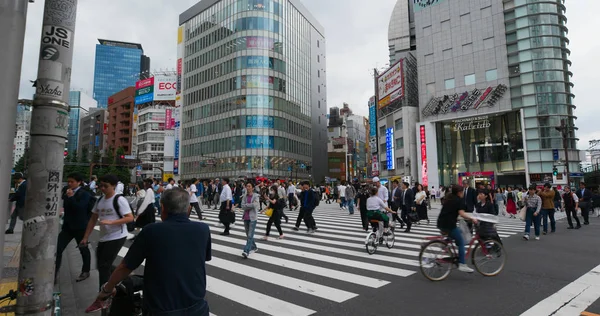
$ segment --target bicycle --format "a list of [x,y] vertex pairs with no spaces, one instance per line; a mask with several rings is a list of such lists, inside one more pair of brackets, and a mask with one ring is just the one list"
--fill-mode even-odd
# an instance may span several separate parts
[[379,245],[383,244],[385,242],[387,248],[389,249],[393,248],[395,241],[395,236],[393,231],[394,230],[390,228],[387,233],[383,233],[384,231],[384,227],[383,223],[376,219],[372,219],[368,221],[373,225],[373,230],[367,234],[365,241],[365,245],[367,253],[371,255],[375,253]]
[[[451,271],[453,265],[457,268],[459,264],[458,252],[453,239],[443,234],[440,236],[426,237],[427,242],[422,246],[419,256],[419,264],[421,273],[428,279],[432,281],[441,281],[448,277]],[[471,256],[472,263],[477,271],[484,276],[489,277],[498,275],[503,269],[506,263],[507,256],[503,246],[499,241],[492,239],[482,239],[477,232],[471,239],[467,251],[466,256]],[[498,259],[498,267],[489,272],[483,270],[488,263],[496,261],[494,259]],[[432,273],[434,269],[440,269],[440,275],[436,276]]]

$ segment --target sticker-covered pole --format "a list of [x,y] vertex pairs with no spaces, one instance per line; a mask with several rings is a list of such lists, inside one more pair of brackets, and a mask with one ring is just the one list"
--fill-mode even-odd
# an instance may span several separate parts
[[[2,122],[0,125],[0,157],[0,191],[6,196],[10,189],[10,172],[14,164],[12,151],[15,134],[15,121],[17,110],[17,104],[25,34],[26,20],[28,1],[16,0],[0,0],[0,43],[7,43],[0,50],[0,93],[0,106],[2,106]],[[4,229],[0,229],[0,256],[3,257],[4,245]],[[9,213],[4,209],[0,213],[0,222],[5,223]],[[0,268],[0,277],[3,276]],[[5,208],[8,203],[3,203]]]
[[17,300],[16,315],[51,315],[53,311],[53,299],[56,249],[59,225],[59,214],[62,206],[61,197],[64,161],[64,152],[69,116],[69,97],[74,40],[77,0],[45,0],[38,73],[36,84],[36,93],[34,97],[31,127],[31,138],[28,158],[27,191],[23,216],[23,228],[19,275],[19,296]]

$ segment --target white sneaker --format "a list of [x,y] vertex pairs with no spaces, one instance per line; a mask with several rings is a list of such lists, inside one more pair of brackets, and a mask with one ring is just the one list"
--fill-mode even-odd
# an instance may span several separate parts
[[136,236],[134,234],[130,233],[128,233],[126,240],[133,240]]
[[242,253],[242,257],[246,259],[247,257],[248,259],[248,253],[244,252]]
[[466,264],[459,264],[459,266],[458,270],[462,272],[471,273],[472,273],[475,271]]
[[524,235],[523,238],[525,240],[529,240],[529,235]]
[[538,237],[537,235],[535,238],[536,241],[539,241],[540,239],[539,235]]

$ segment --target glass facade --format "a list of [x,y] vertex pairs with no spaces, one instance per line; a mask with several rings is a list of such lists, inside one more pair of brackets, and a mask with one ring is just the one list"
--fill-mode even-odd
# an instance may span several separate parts
[[299,178],[307,179],[312,159],[312,94],[317,92],[311,74],[312,49],[319,43],[312,37],[312,25],[290,2],[267,0],[221,0],[184,22],[184,40],[183,75],[182,144],[181,149],[183,178],[231,177],[261,175],[272,178],[284,178],[290,175],[290,169],[298,170]]
[[[523,108],[529,167],[529,173],[551,173],[554,166],[551,150],[563,148],[562,134],[554,128],[561,125],[561,120],[565,120],[569,127],[574,127],[573,109],[574,109],[571,78],[568,43],[564,0],[513,0],[504,2],[504,15],[505,19],[512,103],[513,108]],[[567,147],[575,152],[577,140],[573,130],[568,134]],[[578,162],[574,161],[570,166],[570,170],[578,170]]]
[[108,102],[108,98],[118,92],[130,86],[134,86],[140,75],[141,71],[141,61],[143,52],[141,48],[127,47],[123,47],[112,45],[96,44],[95,66],[93,95],[94,93],[94,99],[98,101],[98,107],[103,108],[107,108]]

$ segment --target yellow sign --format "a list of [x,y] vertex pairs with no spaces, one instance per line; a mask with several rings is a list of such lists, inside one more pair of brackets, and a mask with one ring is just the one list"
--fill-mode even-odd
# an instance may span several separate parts
[[163,176],[163,182],[167,182],[169,178],[174,178],[174,175],[170,173],[164,173]]
[[178,44],[182,43],[183,39],[183,26],[181,26],[178,28],[178,32],[177,43]]

